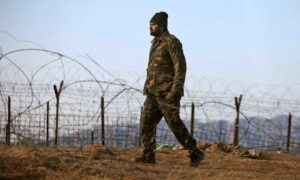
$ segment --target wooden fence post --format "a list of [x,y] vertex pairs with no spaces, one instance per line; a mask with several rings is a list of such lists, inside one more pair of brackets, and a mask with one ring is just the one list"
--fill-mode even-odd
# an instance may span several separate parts
[[104,145],[105,145],[105,128],[104,113],[104,98],[102,95],[101,100],[101,144]]
[[8,97],[8,122],[6,128],[6,144],[9,145],[10,145],[10,135],[11,121],[11,99],[9,95]]
[[288,125],[287,140],[287,144],[286,151],[289,152],[290,148],[290,144],[291,134],[292,120],[292,115],[293,114],[289,113],[288,120]]
[[194,103],[192,103],[191,110],[191,122],[190,131],[192,138],[194,135],[194,126],[195,112],[195,107]]
[[55,144],[57,147],[58,143],[58,132],[59,116],[59,108],[60,98],[60,94],[61,94],[64,81],[61,81],[59,89],[58,90],[56,85],[54,85],[54,89],[57,103],[56,104],[56,119],[55,134]]
[[239,144],[239,131],[240,123],[239,121],[240,107],[242,99],[242,95],[240,95],[239,100],[236,96],[235,99],[236,112],[237,114],[235,122],[234,137],[234,143],[233,141],[234,146],[238,146]]

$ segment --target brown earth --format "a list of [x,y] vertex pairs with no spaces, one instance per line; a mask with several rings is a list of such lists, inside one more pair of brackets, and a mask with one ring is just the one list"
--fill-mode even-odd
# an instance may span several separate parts
[[91,146],[82,148],[72,147],[64,148],[48,147],[12,146],[0,145],[0,179],[173,179],[273,179],[300,179],[300,156],[287,153],[249,151],[241,147],[235,147],[218,143],[210,145],[199,142],[198,146],[204,150],[206,157],[198,167],[189,167],[188,151],[180,148],[163,148],[156,150],[157,164],[152,164],[136,163],[132,160],[141,153],[142,149],[127,148],[125,149],[113,148],[102,146]]

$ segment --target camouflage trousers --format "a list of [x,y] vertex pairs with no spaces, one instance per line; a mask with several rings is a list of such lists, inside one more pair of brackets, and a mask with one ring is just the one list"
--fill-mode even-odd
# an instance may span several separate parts
[[156,143],[156,134],[157,126],[163,116],[167,124],[177,139],[185,149],[194,150],[196,147],[196,141],[190,134],[182,120],[181,120],[179,111],[180,109],[180,101],[181,97],[174,98],[171,100],[167,100],[163,97],[156,97],[153,95],[147,95],[144,105],[141,118],[142,140],[143,145],[145,150],[154,150]]

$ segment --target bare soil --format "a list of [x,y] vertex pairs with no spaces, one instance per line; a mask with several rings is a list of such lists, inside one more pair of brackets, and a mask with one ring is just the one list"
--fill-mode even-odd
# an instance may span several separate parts
[[95,145],[83,148],[73,147],[63,148],[51,147],[9,146],[0,144],[0,179],[173,179],[273,179],[300,179],[300,156],[295,155],[288,153],[268,152],[264,151],[262,152],[254,151],[252,155],[245,149],[219,143],[208,145],[210,144],[197,144],[205,153],[205,158],[198,167],[189,167],[188,151],[180,148],[163,148],[156,150],[156,155],[157,163],[151,164],[138,163],[134,162],[134,158],[141,154],[142,149],[132,148],[121,149]]

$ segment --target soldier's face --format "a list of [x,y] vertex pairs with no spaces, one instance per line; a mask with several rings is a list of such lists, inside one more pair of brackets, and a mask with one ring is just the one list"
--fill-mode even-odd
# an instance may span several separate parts
[[160,34],[160,29],[159,25],[158,25],[154,23],[150,23],[150,35],[155,36],[159,36]]

